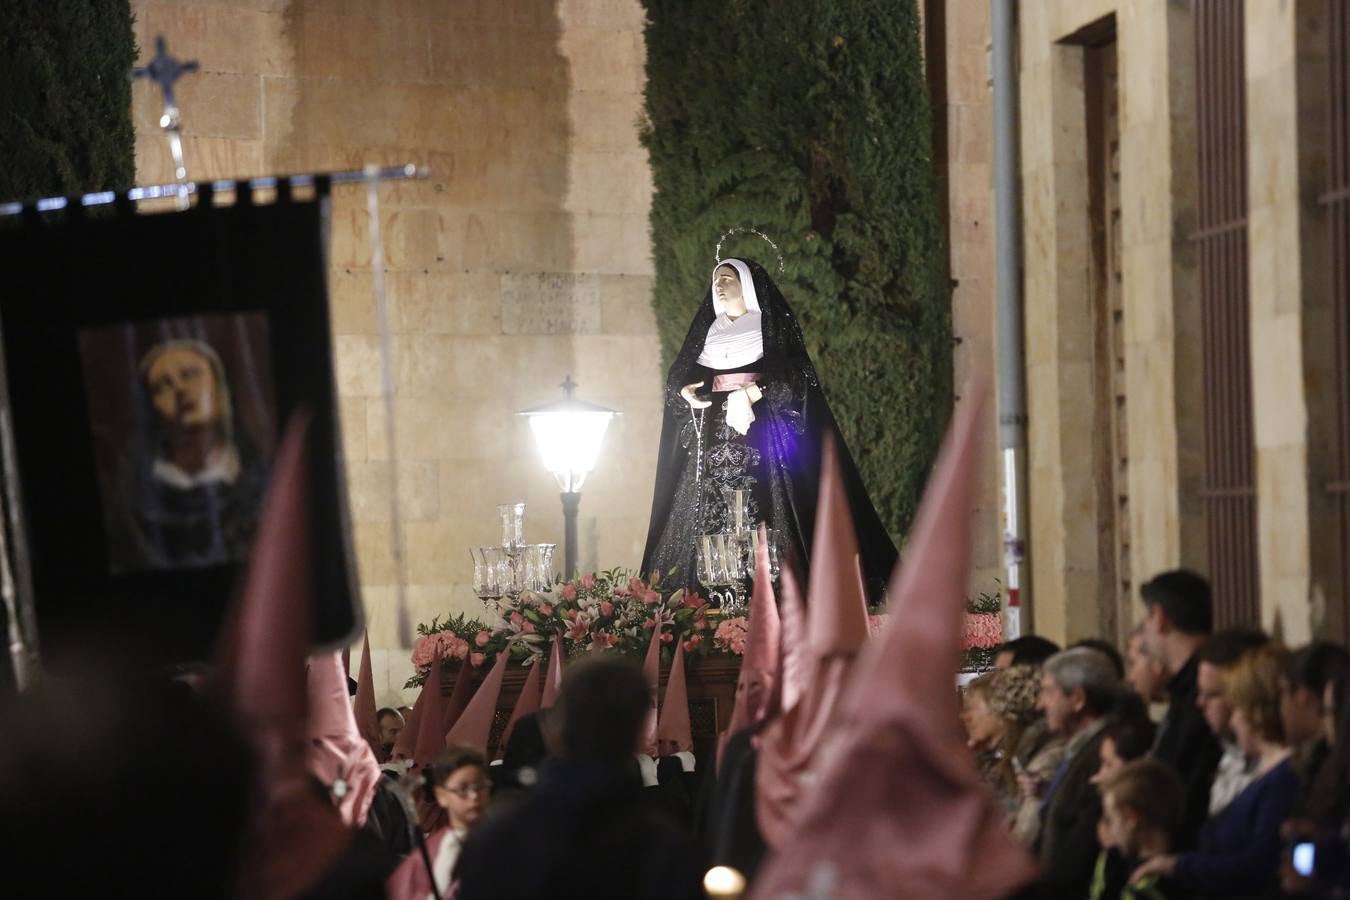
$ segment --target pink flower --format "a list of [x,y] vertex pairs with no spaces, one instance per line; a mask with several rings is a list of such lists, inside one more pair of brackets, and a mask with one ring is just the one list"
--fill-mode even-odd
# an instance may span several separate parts
[[690,637],[686,644],[686,650],[694,649],[700,646],[703,640],[702,636],[695,634]]
[[608,617],[614,615],[614,606],[612,602],[606,600],[601,602],[600,607],[600,612],[603,617]]
[[967,649],[974,648],[991,649],[999,645],[1003,640],[1001,616],[997,613],[966,613],[964,621],[962,646]]
[[577,590],[574,584],[568,583],[563,586],[561,593],[564,599],[570,601],[575,601],[577,597]]
[[724,651],[743,656],[748,630],[746,617],[733,617],[722,621],[715,630],[713,639],[715,646]]
[[554,608],[551,604],[544,603],[539,606],[539,613],[545,616],[550,616],[553,614]]
[[653,618],[648,618],[644,620],[642,627],[645,629],[650,629],[655,627],[655,622]]
[[647,591],[647,585],[643,580],[637,577],[630,577],[628,584],[628,589],[629,593],[635,596],[641,596]]
[[663,632],[660,639],[664,643],[671,643],[674,639],[673,633],[668,632]]
[[475,644],[480,647],[486,646],[490,639],[489,631],[483,630],[477,633],[474,640]]
[[485,654],[478,652],[474,652],[470,654],[469,660],[472,666],[477,667],[482,666],[486,659]]
[[697,593],[691,593],[684,596],[683,604],[686,608],[695,609],[705,604],[705,602]]
[[589,620],[583,616],[574,616],[570,625],[566,630],[565,635],[569,640],[578,641],[586,637],[589,631]]
[[692,652],[695,646],[691,640],[682,643],[682,647],[685,653],[689,653]]
[[437,642],[437,638],[435,634],[419,637],[414,645],[411,661],[416,668],[421,669],[431,666],[434,659]]
[[655,605],[659,603],[661,599],[659,593],[653,590],[649,590],[645,592],[644,601],[647,605]]
[[596,585],[596,578],[594,574],[586,574],[581,577],[580,582],[582,589],[587,590],[593,589]]
[[535,633],[536,629],[535,625],[531,622],[525,621],[522,625],[521,629],[523,633],[528,634]]
[[708,624],[706,618],[699,616],[693,620],[693,628],[700,631],[705,630]]
[[523,616],[519,611],[514,611],[509,615],[509,620],[512,625],[519,627],[523,620]]
[[469,650],[468,643],[451,632],[441,632],[436,635],[436,643],[442,658],[451,658],[464,659]]

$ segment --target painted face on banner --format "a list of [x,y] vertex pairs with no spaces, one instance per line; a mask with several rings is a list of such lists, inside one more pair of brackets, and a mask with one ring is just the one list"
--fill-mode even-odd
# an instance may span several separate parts
[[146,373],[146,383],[154,410],[165,424],[179,428],[199,428],[217,422],[221,415],[219,390],[211,363],[206,357],[191,348],[181,347],[165,351],[153,361]]

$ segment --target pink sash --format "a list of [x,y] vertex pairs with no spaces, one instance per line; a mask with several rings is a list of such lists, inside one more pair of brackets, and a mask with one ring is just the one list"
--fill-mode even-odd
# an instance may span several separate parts
[[719,374],[714,377],[711,392],[729,392],[753,383],[760,377],[758,373],[745,372],[741,373]]

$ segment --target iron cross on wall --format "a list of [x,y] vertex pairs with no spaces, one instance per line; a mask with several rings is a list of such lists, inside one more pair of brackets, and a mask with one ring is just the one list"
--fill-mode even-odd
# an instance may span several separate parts
[[179,195],[179,207],[184,209],[188,206],[187,171],[183,155],[180,127],[180,111],[175,99],[173,88],[176,81],[182,76],[199,70],[199,64],[196,60],[184,62],[168,54],[164,35],[156,35],[156,54],[146,66],[133,68],[132,78],[147,78],[159,86],[163,97],[164,111],[160,119],[160,126],[166,133],[174,166],[174,177],[182,188]]

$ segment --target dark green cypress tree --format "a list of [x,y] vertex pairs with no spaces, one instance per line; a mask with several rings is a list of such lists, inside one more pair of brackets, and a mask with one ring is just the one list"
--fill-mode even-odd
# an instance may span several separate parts
[[[754,225],[774,239],[785,256],[786,272],[776,279],[796,313],[840,426],[881,516],[898,540],[909,526],[949,414],[952,400],[950,286],[931,146],[931,115],[921,53],[920,21],[914,0],[643,0],[648,14],[645,145],[649,151],[655,187],[651,223],[656,279],[654,301],[665,363],[673,359],[710,281],[717,237],[734,225]],[[755,257],[773,272],[778,264],[770,247],[752,235],[737,235],[724,245],[723,254]]]
[[137,59],[129,0],[5,0],[0,3],[0,141],[0,201],[130,186],[134,180],[134,143],[129,72]]

